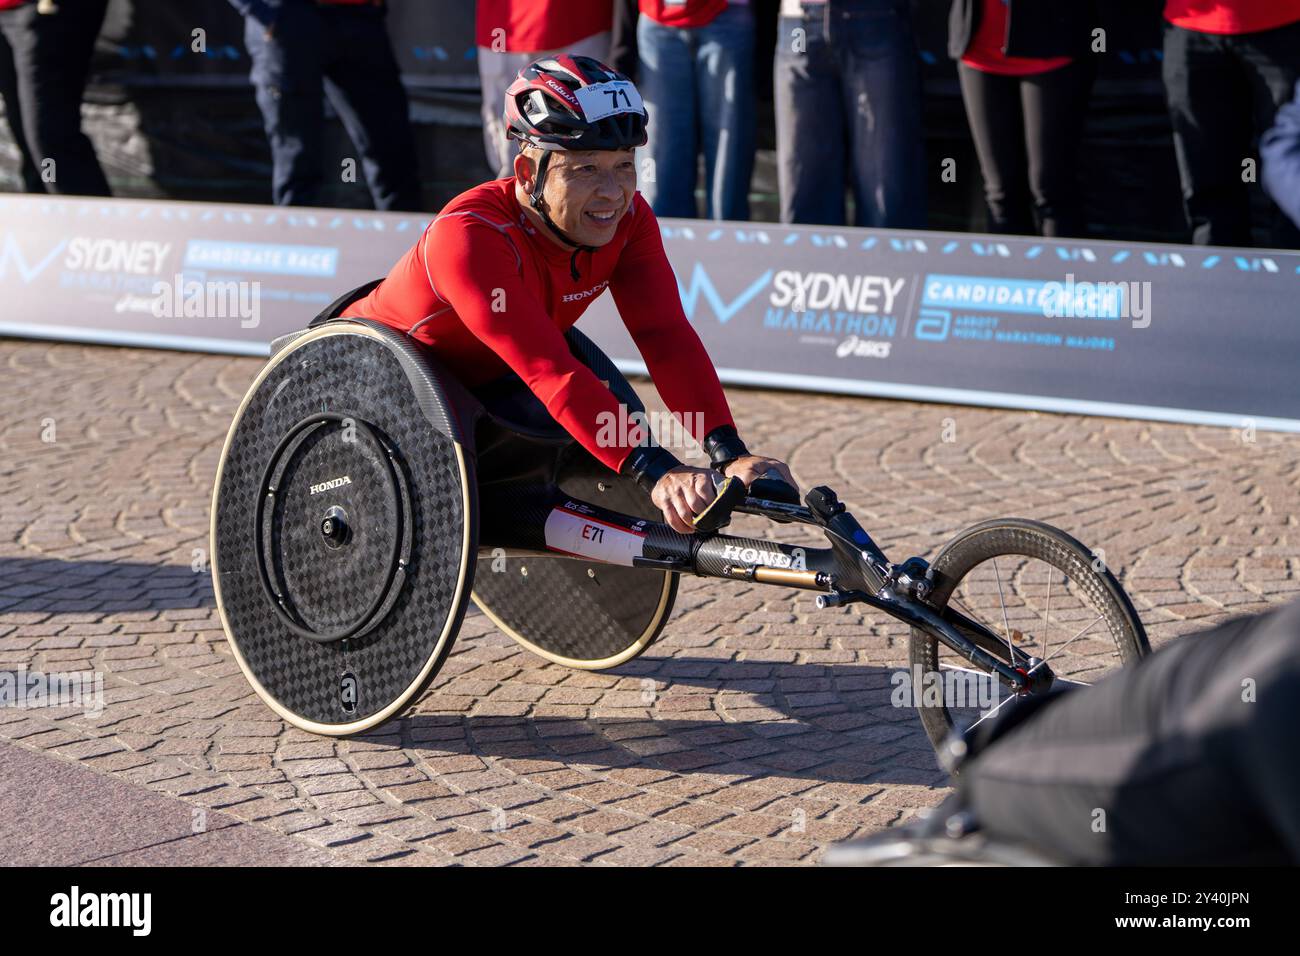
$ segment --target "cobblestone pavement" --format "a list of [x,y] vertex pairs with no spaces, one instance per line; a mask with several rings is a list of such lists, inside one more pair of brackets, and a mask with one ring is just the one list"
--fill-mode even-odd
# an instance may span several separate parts
[[[433,687],[405,717],[359,739],[333,742],[290,729],[254,697],[225,645],[204,560],[212,479],[229,419],[260,361],[180,353],[2,341],[0,350],[0,669],[103,672],[108,706],[97,716],[55,709],[0,709],[0,740],[258,828],[333,862],[407,864],[737,864],[814,862],[828,844],[885,827],[943,799],[946,784],[913,712],[889,706],[890,676],[906,659],[906,630],[882,617],[816,609],[786,590],[686,579],[667,632],[642,658],[608,673],[575,672],[535,659],[472,610],[453,653]],[[730,399],[752,447],[790,460],[802,485],[831,484],[891,555],[929,554],[956,530],[983,518],[1016,514],[1049,521],[1098,547],[1129,588],[1155,645],[1228,616],[1281,602],[1297,591],[1300,436],[946,406],[734,389]],[[772,527],[746,517],[737,530],[767,536]],[[655,702],[643,703],[644,680],[654,681]]]

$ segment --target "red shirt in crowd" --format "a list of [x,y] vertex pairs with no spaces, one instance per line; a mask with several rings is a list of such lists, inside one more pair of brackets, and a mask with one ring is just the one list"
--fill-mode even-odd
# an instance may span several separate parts
[[612,29],[613,0],[476,0],[476,45],[492,49],[495,29],[504,29],[505,52],[531,52],[564,49],[575,42]]
[[968,66],[985,72],[1005,75],[1022,76],[1037,74],[1062,67],[1073,61],[1071,57],[1041,58],[1017,57],[1007,56],[1003,51],[1007,34],[1008,6],[1005,0],[981,0],[981,9],[978,27],[961,61]]
[[727,6],[727,0],[658,0],[638,0],[639,12],[643,15],[662,25],[674,28],[696,28],[706,25],[716,18]]
[[571,278],[571,252],[532,228],[516,198],[512,177],[483,183],[452,200],[376,289],[345,311],[346,316],[370,318],[411,334],[426,344],[471,388],[514,371],[561,425],[595,457],[617,472],[638,436],[615,448],[596,441],[605,421],[616,429],[630,414],[595,374],[571,354],[563,334],[608,287],[616,305],[667,407],[678,414],[698,441],[719,425],[735,424],[711,360],[682,308],[676,280],[666,257],[657,219],[638,192],[609,244],[577,256],[578,279]]
[[1213,34],[1244,34],[1277,28],[1300,20],[1300,0],[1166,0],[1164,15],[1166,20],[1178,27]]

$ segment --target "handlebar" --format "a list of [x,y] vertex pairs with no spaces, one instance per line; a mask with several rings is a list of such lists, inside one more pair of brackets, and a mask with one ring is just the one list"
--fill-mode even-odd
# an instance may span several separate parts
[[744,504],[754,508],[756,503],[765,501],[798,506],[800,502],[797,489],[779,477],[775,471],[768,471],[765,476],[754,480],[748,488],[738,479],[733,477],[721,478],[715,485],[715,498],[702,512],[694,517],[692,523],[697,533],[712,533],[727,525],[734,511]]
[[[734,511],[758,514],[780,521],[800,521],[825,529],[838,570],[814,569],[791,571],[777,567],[753,565],[736,569],[732,564],[723,564],[720,575],[825,591],[816,599],[819,609],[855,603],[867,604],[932,635],[976,665],[994,673],[1017,692],[1024,692],[1032,682],[1025,672],[1001,661],[961,630],[962,626],[977,634],[987,629],[953,610],[937,609],[926,601],[932,586],[928,565],[920,558],[910,558],[901,564],[893,565],[829,487],[819,486],[810,489],[805,498],[806,506],[799,506],[796,489],[770,472],[747,487],[734,476],[716,480],[716,498],[693,520],[696,533],[710,534],[725,526]],[[711,547],[709,538],[702,547]]]
[[711,534],[728,524],[733,512],[754,513],[777,521],[806,523],[822,527],[828,534],[831,548],[840,558],[843,566],[853,568],[868,591],[875,595],[890,581],[891,563],[830,488],[823,486],[813,487],[806,496],[806,505],[800,505],[797,490],[772,470],[746,488],[740,480],[732,477],[716,479],[716,497],[692,522],[696,533]]

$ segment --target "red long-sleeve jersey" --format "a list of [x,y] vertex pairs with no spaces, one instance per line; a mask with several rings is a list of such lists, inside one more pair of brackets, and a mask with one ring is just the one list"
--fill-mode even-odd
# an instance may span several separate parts
[[607,287],[667,407],[682,418],[697,441],[721,425],[734,425],[718,376],[699,338],[686,317],[653,211],[637,192],[611,241],[593,252],[580,252],[576,260],[579,279],[572,279],[571,252],[534,229],[519,206],[512,179],[500,179],[472,188],[451,201],[376,289],[344,311],[345,316],[373,319],[408,333],[431,348],[470,388],[514,371],[554,417],[592,455],[617,472],[633,445],[609,443],[609,424],[626,420],[628,412],[594,373],[573,356],[563,335]]

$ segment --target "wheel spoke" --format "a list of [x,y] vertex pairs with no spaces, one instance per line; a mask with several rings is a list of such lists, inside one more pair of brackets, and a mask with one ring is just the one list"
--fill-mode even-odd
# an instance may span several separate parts
[[1001,579],[996,557],[995,556],[992,560],[998,587],[998,593],[1004,624],[1004,628],[1008,649],[1008,661],[1014,663],[1015,659],[1014,650],[1012,643],[1008,617],[1003,595]]
[[954,598],[949,598],[948,607],[954,607],[960,613],[974,622],[987,630],[991,633],[994,633],[993,629],[986,625],[980,615],[974,613],[964,604],[958,601]]
[[1044,646],[1044,658],[1048,658],[1050,631],[1050,613],[1052,586],[1056,569],[1051,564],[1047,564],[1048,574],[1048,586],[1045,619]]
[[965,673],[974,674],[982,676],[989,676],[990,672],[982,670],[954,665],[940,662],[940,670],[944,670],[959,671]]
[[[985,623],[981,616],[972,612],[966,605],[957,600],[955,596],[950,597],[947,603],[950,608],[954,608],[960,613],[990,633],[995,634],[995,630]],[[1010,655],[1009,660],[1014,661],[1014,654]],[[947,647],[941,644],[940,647]]]
[[1091,682],[1085,682],[1069,678],[1056,677],[1053,682],[1053,687],[1061,686],[1079,688],[1092,686]]
[[[979,724],[992,717],[1000,709],[1012,700],[1017,698],[1015,694],[1011,694],[1007,698],[1002,700],[998,703],[986,713],[981,716],[966,729],[972,729]],[[1000,681],[996,681],[994,685],[1000,688]]]
[[[1105,614],[1100,614],[1097,618],[1059,647],[1057,651],[1051,656],[1053,657],[1071,643],[1083,635],[1100,621],[1104,620]],[[1029,670],[1031,672],[1046,664],[1051,658],[1049,657],[1044,659]]]
[[[971,729],[993,716],[1004,706],[1019,695],[1012,693],[1006,698],[1001,700],[987,712],[982,715],[966,729]],[[1058,648],[1058,652],[1075,640],[1085,634],[1100,621],[1104,619],[1104,614],[1099,616]],[[1092,686],[1086,683],[1059,678],[1054,683],[1079,687]],[[1046,657],[1027,672],[1031,673],[1048,662]],[[1000,694],[1000,681],[995,679],[995,686]],[[967,670],[963,668],[950,667],[950,669],[959,670]]]
[[[1053,690],[1091,686],[1121,662],[1126,648],[1134,643],[1132,635],[1115,628],[1114,640],[1119,656],[1107,652],[1106,640],[1097,636],[1097,626],[1108,632],[1118,610],[1106,594],[1096,595],[1079,581],[1091,583],[1087,568],[1081,568],[1078,582],[1059,565],[1075,556],[1078,547],[1049,533],[1046,550],[1027,554],[1014,547],[1009,552],[993,539],[969,542],[952,554],[950,568],[956,581],[942,605],[968,620],[980,646],[990,653],[996,667],[982,668],[932,635],[929,656],[942,676],[944,704],[939,715],[947,724],[972,728],[996,716],[1011,700],[1034,693],[1022,684],[1039,684],[1036,680],[1021,681],[1013,675],[1004,697],[1000,645],[1010,666],[1031,678],[1045,665],[1052,676]],[[1045,597],[1032,582],[1038,577],[1031,567],[1034,561],[1046,563]],[[940,744],[932,714],[925,714],[926,729],[937,748]],[[1004,582],[1001,559],[1010,557],[1012,565]],[[986,567],[992,563],[994,579],[990,588]],[[1003,633],[999,638],[996,623],[1000,615]],[[1029,654],[1037,661],[1032,666],[1026,662]],[[983,680],[993,680],[992,693]],[[991,606],[996,588],[997,608]],[[1070,647],[1086,638],[1073,652]]]

